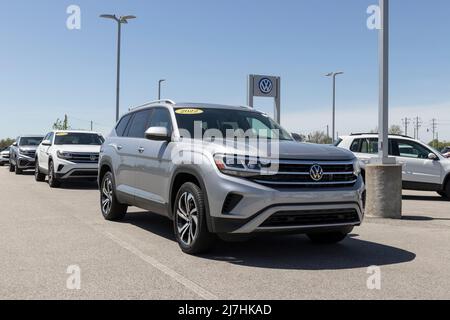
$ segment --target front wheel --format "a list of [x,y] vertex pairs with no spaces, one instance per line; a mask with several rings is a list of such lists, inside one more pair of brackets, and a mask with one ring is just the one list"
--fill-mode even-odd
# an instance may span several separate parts
[[21,170],[16,164],[15,169],[15,174],[17,175],[21,175],[23,172],[22,168]]
[[45,175],[41,173],[40,172],[38,159],[36,159],[35,164],[35,179],[37,182],[41,182],[45,180]]
[[344,240],[351,231],[346,230],[344,231],[336,231],[330,232],[316,233],[312,233],[307,235],[312,242],[318,244],[333,244],[338,243]]
[[121,204],[117,199],[115,193],[115,184],[113,176],[111,172],[107,172],[104,176],[101,182],[100,195],[100,201],[101,209],[103,216],[106,220],[113,221],[118,221],[122,220],[125,216],[127,211],[127,205]]
[[176,239],[182,251],[188,254],[199,254],[208,251],[213,245],[216,239],[215,235],[208,231],[206,219],[206,210],[204,196],[202,191],[196,184],[189,182],[182,185],[177,194],[174,206],[174,217],[173,221],[174,225],[174,231]]
[[56,178],[54,170],[54,166],[53,161],[50,161],[49,166],[48,183],[51,188],[58,188],[60,185],[60,181]]

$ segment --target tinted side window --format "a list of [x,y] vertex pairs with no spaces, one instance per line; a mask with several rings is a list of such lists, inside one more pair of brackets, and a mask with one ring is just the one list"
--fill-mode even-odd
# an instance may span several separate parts
[[127,114],[129,115],[124,116],[117,125],[115,131],[116,129],[116,134],[121,137],[125,135],[124,134],[128,124],[131,117],[131,114]]
[[369,138],[367,139],[363,139],[361,142],[360,151],[361,153],[374,154],[378,154],[378,139],[374,138]]
[[428,156],[431,151],[425,147],[417,143],[412,141],[402,140],[396,140],[397,144],[398,144],[399,154],[400,157],[412,158],[421,159],[428,159]]
[[50,132],[52,133],[49,133],[48,139],[52,145],[53,143],[54,132]]
[[172,132],[172,127],[171,118],[170,114],[168,110],[163,108],[156,108],[154,110],[148,127],[163,127],[167,128],[168,132]]
[[130,125],[127,136],[129,137],[140,138],[144,138],[145,132],[148,128],[148,124],[151,112],[151,110],[147,109],[149,110],[138,111],[140,112],[135,113]]
[[355,139],[351,145],[350,147],[350,151],[358,153],[360,152],[360,149],[361,139]]

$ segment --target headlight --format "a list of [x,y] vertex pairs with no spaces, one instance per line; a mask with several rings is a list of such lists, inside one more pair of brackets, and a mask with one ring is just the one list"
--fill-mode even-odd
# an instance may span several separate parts
[[359,176],[361,173],[361,168],[360,163],[358,159],[355,159],[353,163],[353,170],[354,170],[353,172],[355,176]]
[[65,160],[72,159],[72,154],[68,152],[63,152],[57,151],[57,154],[58,158],[65,159]]
[[234,155],[215,154],[214,157],[214,161],[218,169],[223,173],[229,175],[241,177],[249,177],[261,175],[263,171],[270,167],[270,162],[269,164],[265,163],[255,157],[250,157]]

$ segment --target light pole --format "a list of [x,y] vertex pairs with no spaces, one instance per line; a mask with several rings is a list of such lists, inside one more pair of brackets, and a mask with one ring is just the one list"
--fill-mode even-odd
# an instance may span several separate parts
[[332,143],[336,142],[335,141],[335,137],[336,129],[335,131],[336,114],[336,110],[335,112],[336,106],[336,77],[339,75],[343,74],[345,72],[334,72],[326,74],[327,77],[332,77],[333,81],[333,97],[332,116]]
[[127,24],[129,19],[135,19],[136,17],[132,15],[123,16],[119,16],[108,14],[103,14],[99,17],[113,20],[117,22],[118,28],[117,54],[117,69],[116,92],[116,122],[118,121],[119,117],[120,92],[120,64],[121,44],[121,25],[123,24]]
[[158,82],[158,100],[161,100],[161,84],[167,80],[164,79],[160,79]]

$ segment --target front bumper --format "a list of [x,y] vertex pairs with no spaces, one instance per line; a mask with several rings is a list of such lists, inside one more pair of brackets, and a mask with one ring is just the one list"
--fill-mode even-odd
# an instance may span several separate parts
[[16,164],[15,164],[18,168],[22,170],[33,169],[35,168],[35,160],[34,158],[21,155],[16,159]]
[[0,156],[0,164],[4,164],[9,163],[9,158]]
[[98,173],[98,163],[75,163],[70,161],[59,159],[55,165],[55,177],[59,180],[68,180],[89,179],[97,179]]
[[[365,187],[361,176],[353,186],[317,189],[300,188],[296,189],[274,189],[246,180],[217,173],[204,177],[208,198],[208,204],[210,213],[209,226],[213,233],[226,233],[245,234],[263,232],[287,232],[306,233],[324,230],[357,226],[362,223],[364,216],[364,193]],[[235,196],[235,202],[230,210],[225,210],[229,195]]]

